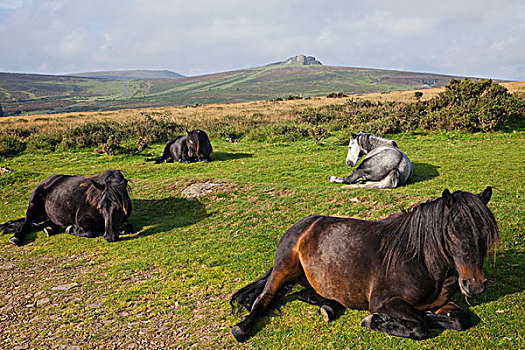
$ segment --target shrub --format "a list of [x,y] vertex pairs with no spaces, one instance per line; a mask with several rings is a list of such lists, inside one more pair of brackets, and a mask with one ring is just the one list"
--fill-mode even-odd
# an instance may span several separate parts
[[61,146],[67,149],[73,148],[85,148],[97,146],[106,143],[110,135],[118,134],[117,129],[120,129],[114,126],[117,123],[104,122],[99,123],[89,123],[75,127],[64,135]]
[[473,81],[469,79],[460,80],[452,79],[443,92],[436,97],[429,101],[427,113],[429,118],[435,121],[437,129],[448,130],[456,130],[470,132],[484,131],[483,132],[499,130],[518,120],[523,118],[524,108],[523,102],[509,93],[505,87],[491,80],[485,80]]
[[109,154],[115,154],[121,152],[120,141],[136,141],[137,147],[133,149],[129,149],[125,152],[133,154],[144,150],[150,143],[161,141],[166,141],[174,135],[183,132],[184,127],[165,118],[153,119],[150,115],[145,114],[144,119],[130,122],[125,124],[113,122],[89,123],[76,127],[65,134],[60,146],[65,149],[74,148],[85,148],[96,147],[102,144],[102,149]]
[[27,150],[32,153],[35,152],[40,152],[45,151],[54,152],[59,144],[62,142],[62,135],[46,133],[47,134],[38,134],[28,139],[27,144]]
[[342,92],[332,92],[327,95],[327,98],[340,98],[347,97],[347,95],[346,95]]
[[510,124],[523,119],[525,109],[523,101],[510,94],[504,86],[490,80],[472,81],[468,79],[461,81],[452,79],[443,92],[428,101],[417,100],[411,103],[391,102],[385,103],[362,100],[350,100],[342,105],[331,105],[305,111],[298,119],[302,122],[314,125],[322,124],[332,130],[351,129],[382,134],[387,133],[409,132],[416,130],[428,131],[433,130],[454,130],[466,132],[489,132],[499,130],[506,127]]
[[108,136],[107,141],[102,147],[103,152],[109,155],[114,155],[119,153],[121,149],[120,142],[118,138],[117,138],[112,134]]
[[123,132],[127,139],[138,139],[139,148],[145,149],[149,143],[162,141],[166,141],[176,135],[184,132],[185,128],[181,125],[168,120],[165,116],[157,119],[152,118],[149,114],[145,113],[143,120],[134,121],[127,125],[123,126]]
[[26,148],[26,143],[20,140],[13,136],[9,135],[0,135],[0,157],[9,157],[17,155],[23,152]]

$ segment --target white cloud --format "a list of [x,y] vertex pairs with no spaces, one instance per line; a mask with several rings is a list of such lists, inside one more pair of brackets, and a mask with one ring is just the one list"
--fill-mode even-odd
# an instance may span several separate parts
[[522,61],[525,56],[525,5],[516,0],[444,0],[437,2],[374,0],[365,2],[337,0],[327,5],[321,2],[268,0],[264,2],[197,0],[189,1],[139,0],[92,0],[88,3],[80,0],[26,1],[0,0],[0,8],[10,6],[0,17],[0,48],[9,54],[2,57],[0,70],[51,73],[63,73],[92,70],[141,68],[170,69],[187,75],[221,71],[266,64],[301,53],[314,55],[325,64],[390,68],[514,79],[525,79]]
[[12,10],[17,9],[23,6],[23,0],[0,0],[0,10]]

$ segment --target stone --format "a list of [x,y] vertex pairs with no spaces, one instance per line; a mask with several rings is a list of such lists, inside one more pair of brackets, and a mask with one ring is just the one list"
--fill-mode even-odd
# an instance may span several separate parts
[[78,286],[79,286],[79,284],[75,282],[71,283],[61,285],[54,287],[51,288],[51,290],[56,291],[66,291]]

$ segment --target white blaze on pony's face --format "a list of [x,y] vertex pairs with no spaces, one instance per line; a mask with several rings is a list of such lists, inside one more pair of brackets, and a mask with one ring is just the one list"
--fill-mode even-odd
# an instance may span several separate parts
[[353,133],[352,136],[348,146],[348,151],[346,159],[346,164],[350,167],[354,167],[359,159],[364,154],[364,150],[362,149],[358,143],[357,136]]

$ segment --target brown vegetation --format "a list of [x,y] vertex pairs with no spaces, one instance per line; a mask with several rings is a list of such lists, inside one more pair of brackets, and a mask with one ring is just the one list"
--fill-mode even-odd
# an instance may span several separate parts
[[[353,99],[369,100],[373,102],[411,102],[415,101],[414,93],[420,90],[423,94],[420,100],[428,100],[438,95],[445,88],[432,88],[432,89],[351,95],[347,97],[335,99],[324,97],[319,97],[296,100],[270,101],[261,101],[226,104],[217,104],[190,106],[179,106],[138,109],[127,109],[112,111],[98,112],[69,113],[45,115],[21,116],[3,117],[0,121],[0,130],[6,128],[14,128],[27,125],[30,120],[31,125],[43,131],[51,131],[66,130],[80,124],[106,121],[127,122],[142,118],[145,113],[153,117],[168,116],[175,123],[185,125],[198,125],[203,121],[215,121],[223,119],[228,116],[251,117],[255,116],[261,120],[287,120],[294,119],[297,115],[310,108],[317,108],[328,105],[342,105]],[[502,83],[511,93],[521,98],[525,98],[525,81]]]

